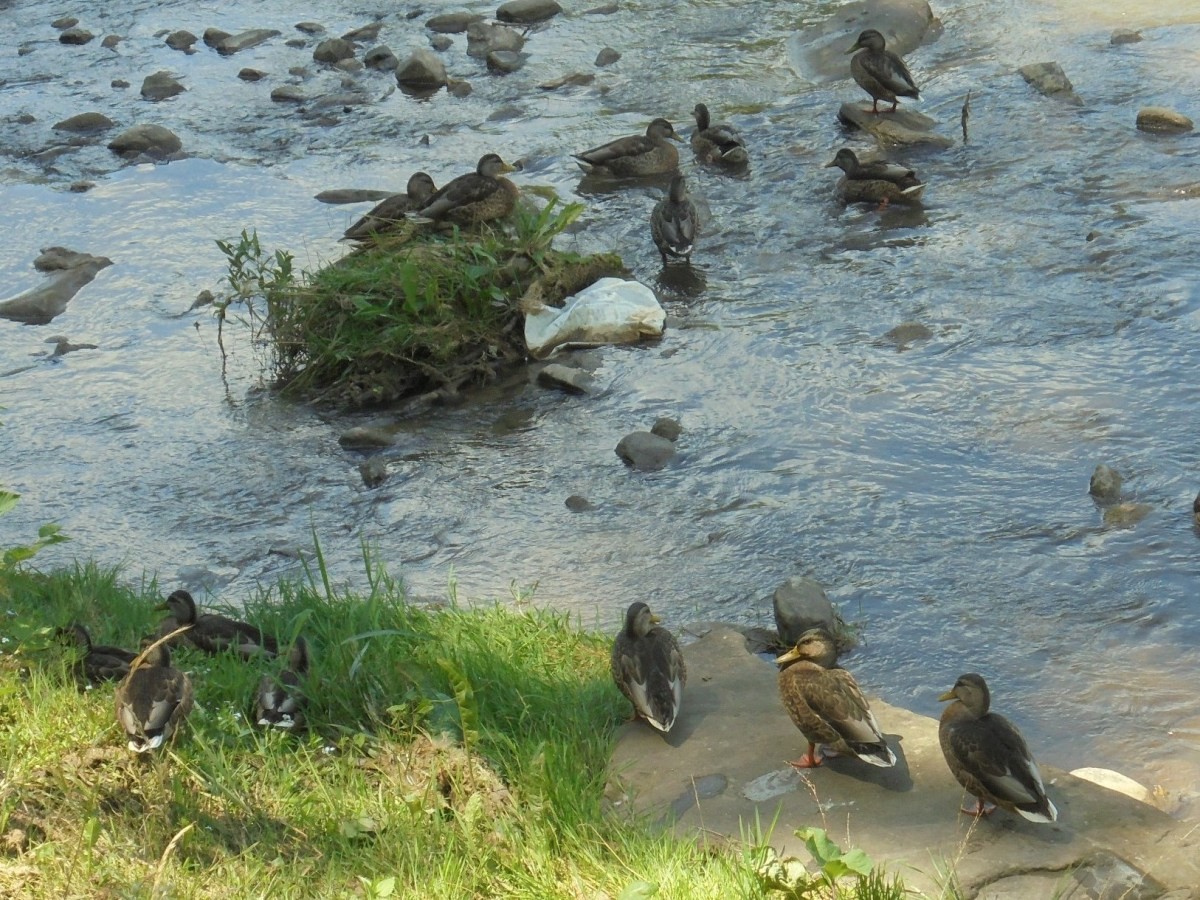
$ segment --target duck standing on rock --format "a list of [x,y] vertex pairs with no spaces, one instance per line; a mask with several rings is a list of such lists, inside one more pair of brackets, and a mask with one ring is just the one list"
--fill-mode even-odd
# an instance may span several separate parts
[[679,711],[686,679],[686,667],[678,643],[670,631],[658,625],[660,621],[644,602],[636,601],[627,608],[624,625],[614,641],[611,659],[611,670],[616,685],[633,706],[634,718],[643,718],[654,728],[665,734],[671,730]]
[[420,218],[464,226],[475,225],[506,217],[512,213],[520,196],[517,186],[501,175],[517,170],[495,153],[487,153],[479,159],[475,171],[457,177],[432,194],[416,212]]
[[691,135],[690,142],[694,152],[701,161],[711,163],[718,163],[729,166],[739,166],[747,164],[749,159],[745,143],[740,134],[730,125],[723,123],[711,123],[708,107],[703,103],[697,103],[693,112],[696,122],[696,126]]
[[86,628],[78,624],[73,624],[68,627],[58,629],[56,633],[60,638],[68,638],[82,653],[73,666],[77,680],[82,684],[87,683],[93,684],[125,678],[128,674],[130,665],[138,655],[134,652],[113,646],[93,644],[89,633]]
[[[896,757],[885,741],[865,698],[851,673],[837,665],[835,640],[824,628],[814,628],[804,633],[793,649],[777,658],[776,663],[781,666],[779,688],[782,701],[792,720],[808,742],[807,753],[788,764],[800,770],[820,766],[824,757],[848,753],[869,764],[880,767],[895,766]],[[826,746],[821,756],[816,753],[818,744]]]
[[848,148],[841,148],[825,168],[836,167],[844,171],[844,178],[839,182],[838,193],[845,202],[878,202],[885,205],[889,202],[901,202],[912,203],[919,199],[925,187],[912,170],[900,165],[882,161],[860,162],[854,152]]
[[256,689],[254,720],[259,725],[288,730],[300,730],[304,724],[304,709],[306,699],[301,690],[301,679],[308,673],[309,661],[307,645],[303,637],[297,636],[288,655],[288,665],[277,678],[265,674]]
[[960,676],[951,690],[938,697],[939,701],[954,701],[942,711],[939,727],[939,741],[945,759],[956,779],[977,800],[973,806],[964,806],[960,812],[977,817],[989,814],[998,806],[1034,822],[1049,823],[1057,820],[1057,810],[1047,796],[1039,769],[1022,736],[1014,725],[1001,715],[990,712],[990,692],[984,679],[979,674],[969,673]]
[[665,267],[669,256],[682,259],[689,263],[698,229],[698,218],[696,208],[688,196],[685,178],[677,174],[672,178],[667,196],[657,202],[651,214],[650,222],[652,239],[659,251]]
[[604,174],[623,177],[659,175],[674,172],[678,166],[678,150],[669,142],[681,140],[675,132],[671,123],[664,118],[656,118],[648,126],[645,134],[622,137],[582,153],[573,155],[583,169],[590,174]]
[[169,740],[190,711],[193,704],[193,688],[187,674],[171,666],[170,653],[165,643],[156,642],[135,661],[128,676],[118,687],[116,693],[116,718],[128,737],[128,748],[137,753],[145,753],[156,749]]
[[408,214],[415,212],[427,203],[436,190],[434,180],[426,172],[416,172],[408,180],[405,193],[391,196],[384,199],[345,231],[342,239],[357,242],[368,241],[395,228],[397,224],[405,219]]
[[845,52],[854,54],[850,65],[852,77],[873,99],[872,113],[879,114],[877,105],[880,100],[892,103],[892,112],[896,111],[899,97],[919,98],[919,92],[912,75],[903,60],[896,54],[887,50],[884,37],[880,32],[874,29],[868,29],[861,32],[855,44]]
[[[233,647],[243,659],[250,659],[262,655],[273,657],[279,652],[277,639],[255,626],[217,614],[198,615],[194,600],[187,590],[176,590],[156,609],[168,611],[176,627],[191,626],[184,636],[186,641],[204,652],[216,654]],[[160,635],[166,626],[165,622],[160,629]]]

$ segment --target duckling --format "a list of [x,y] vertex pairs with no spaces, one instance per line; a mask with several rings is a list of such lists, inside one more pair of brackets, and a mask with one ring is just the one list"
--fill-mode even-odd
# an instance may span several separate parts
[[117,721],[128,735],[128,748],[135,753],[145,753],[156,749],[169,740],[190,711],[193,704],[193,689],[189,678],[185,673],[171,666],[170,653],[164,642],[151,645],[132,666],[128,677],[117,687],[115,708]]
[[713,162],[732,166],[745,165],[749,159],[744,140],[732,126],[724,123],[711,123],[708,107],[703,103],[697,103],[693,113],[696,120],[696,126],[691,135],[690,142],[694,152],[704,162]]
[[583,170],[590,174],[603,174],[624,177],[656,175],[674,172],[678,166],[678,151],[669,141],[681,141],[670,122],[660,117],[653,120],[647,128],[645,134],[622,137],[574,156]]
[[409,214],[424,206],[436,191],[433,179],[426,172],[420,171],[413,174],[408,180],[405,193],[391,196],[384,199],[345,231],[342,240],[361,242],[370,240],[379,235],[390,231]]
[[77,680],[81,683],[97,684],[106,681],[122,679],[129,674],[129,667],[136,657],[137,653],[113,646],[93,644],[89,632],[81,625],[75,623],[70,626],[57,629],[56,635],[61,638],[67,638],[83,652],[73,665]]
[[683,689],[686,683],[686,667],[678,643],[670,631],[657,625],[660,620],[644,602],[636,601],[627,608],[624,625],[614,642],[611,658],[611,670],[616,685],[633,706],[634,718],[644,718],[652,727],[665,734],[671,730],[680,709]]
[[845,202],[878,202],[885,205],[889,202],[913,203],[920,198],[925,186],[911,169],[884,161],[860,162],[854,152],[848,148],[842,148],[825,167],[838,167],[844,172],[844,178],[839,181],[838,194]]
[[876,29],[868,29],[861,32],[855,44],[845,52],[852,53],[859,51],[852,58],[850,66],[853,79],[873,98],[872,113],[879,114],[877,105],[880,99],[892,103],[892,113],[897,109],[899,97],[919,98],[919,92],[912,75],[903,61],[897,54],[886,50],[884,36]]
[[220,653],[233,646],[244,660],[261,655],[273,657],[279,652],[277,639],[255,626],[217,614],[197,615],[194,599],[187,590],[175,590],[157,610],[169,610],[170,616],[161,625],[159,631],[160,636],[167,632],[168,624],[173,620],[174,627],[191,626],[184,636],[186,641],[199,649],[211,654]]
[[517,170],[493,152],[480,157],[474,172],[457,177],[432,194],[415,213],[423,219],[446,222],[462,226],[477,224],[505,217],[512,213],[519,198],[519,189],[511,181],[499,176]]
[[998,806],[1034,822],[1049,823],[1057,820],[1057,810],[1046,794],[1040,771],[1022,736],[1014,725],[1001,715],[990,712],[990,692],[984,679],[979,674],[970,673],[959,676],[952,689],[939,696],[939,701],[954,701],[942,711],[939,727],[939,741],[945,759],[956,779],[976,800],[975,805],[962,807],[961,812],[977,817],[989,814]]
[[[791,718],[808,742],[807,753],[788,764],[798,769],[820,766],[825,756],[848,753],[869,764],[881,767],[895,766],[896,757],[885,741],[865,697],[851,674],[836,664],[836,642],[826,629],[814,628],[804,633],[793,649],[774,660],[781,668],[778,681],[782,701]],[[821,756],[816,753],[817,744],[828,746]]]
[[698,218],[696,208],[688,196],[685,178],[677,174],[672,178],[667,196],[657,202],[651,214],[650,222],[652,238],[661,255],[663,264],[667,265],[668,255],[689,262],[698,229]]
[[301,679],[308,673],[309,659],[306,641],[298,635],[288,655],[288,665],[277,678],[267,675],[262,676],[256,691],[254,719],[258,725],[290,730],[300,730],[305,724],[304,708],[306,699],[301,690]]

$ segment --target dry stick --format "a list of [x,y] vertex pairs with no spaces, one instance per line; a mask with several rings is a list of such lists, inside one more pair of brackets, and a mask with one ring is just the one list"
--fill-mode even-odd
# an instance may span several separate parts
[[967,125],[970,114],[970,107],[971,91],[968,91],[961,110],[961,125],[964,145],[968,142],[968,130]]
[[169,855],[186,833],[194,827],[195,823],[189,823],[177,832],[171,839],[161,855],[152,887],[149,896],[154,897],[158,896],[159,885],[161,881]]

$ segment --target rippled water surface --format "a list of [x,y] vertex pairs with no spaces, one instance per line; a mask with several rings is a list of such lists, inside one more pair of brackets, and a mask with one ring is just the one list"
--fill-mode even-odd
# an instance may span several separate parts
[[[355,580],[364,539],[422,596],[442,596],[452,576],[464,597],[508,597],[509,585],[537,585],[536,599],[610,630],[631,598],[645,598],[677,624],[705,617],[768,625],[770,590],[793,573],[815,576],[862,628],[866,644],[848,663],[873,693],[928,714],[958,673],[978,669],[1050,765],[1107,765],[1186,797],[1180,813],[1195,816],[1200,763],[1198,540],[1190,509],[1199,484],[1196,431],[1200,325],[1198,139],[1152,137],[1133,129],[1137,108],[1155,103],[1198,113],[1200,10],[1163,21],[1151,4],[1122,4],[1126,18],[1082,21],[1075,5],[938,4],[944,31],[908,56],[923,89],[919,107],[958,140],[961,101],[972,91],[971,141],[941,152],[898,153],[930,183],[921,212],[838,207],[826,163],[840,145],[868,146],[836,125],[837,104],[859,96],[851,81],[796,72],[785,41],[800,24],[825,20],[832,5],[767,2],[624,2],[612,16],[578,16],[584,2],[528,38],[529,65],[506,79],[487,75],[457,35],[446,65],[475,86],[470,98],[417,101],[398,92],[389,74],[332,74],[286,43],[298,21],[318,20],[334,35],[371,22],[375,8],[349,4],[79,3],[70,11],[99,37],[86,47],[63,47],[49,24],[63,7],[19,0],[0,5],[26,56],[0,56],[0,199],[8,226],[0,254],[5,298],[39,283],[30,263],[40,247],[59,244],[114,260],[48,327],[0,322],[3,479],[24,498],[0,523],[0,544],[16,543],[43,521],[57,521],[75,540],[45,553],[46,565],[88,556],[236,600],[294,563],[317,533],[337,577]],[[618,248],[639,278],[659,289],[673,325],[658,345],[589,351],[601,392],[583,400],[516,382],[404,424],[383,487],[369,491],[336,437],[348,426],[372,421],[279,402],[259,389],[256,357],[234,331],[225,378],[210,314],[187,311],[200,289],[217,287],[225,266],[212,241],[254,226],[267,246],[292,249],[307,267],[345,252],[334,240],[364,207],[319,205],[312,195],[330,187],[398,188],[416,167],[446,181],[490,149],[527,162],[519,184],[547,185],[588,202],[579,249]],[[583,194],[570,155],[665,115],[683,126],[698,99],[736,123],[753,144],[754,165],[742,179],[684,165],[711,215],[691,277],[663,279],[645,224],[658,187]],[[124,125],[155,120],[179,132],[190,159],[120,169],[101,142],[55,154],[54,121],[94,108]],[[652,476],[629,473],[612,451],[619,438],[668,414],[684,424],[677,464]],[[229,59],[167,50],[163,31],[278,27],[281,38]],[[1126,496],[1152,508],[1134,528],[1106,528],[1086,486],[1098,461],[1126,475]],[[1063,64],[1086,104],[1077,108],[1036,95],[1015,73],[1016,66],[1053,59]],[[400,54],[427,41],[421,22],[438,11],[491,4],[387,7],[381,39]],[[313,96],[357,90],[366,103],[300,110],[268,101],[269,88],[292,80]],[[591,86],[544,93],[534,85],[591,65],[606,44],[624,55]],[[189,92],[153,106],[137,97],[142,77],[162,68],[180,75]],[[933,337],[904,346],[883,337],[901,322],[921,322]],[[1143,43],[1112,48],[1107,41],[1113,25],[1145,26]],[[49,358],[55,334],[99,347]],[[244,65],[272,73],[256,86],[235,78]],[[597,509],[577,515],[563,501],[582,493]],[[107,32],[126,36],[115,52],[98,47]],[[96,182],[86,194],[66,191],[79,178]]]

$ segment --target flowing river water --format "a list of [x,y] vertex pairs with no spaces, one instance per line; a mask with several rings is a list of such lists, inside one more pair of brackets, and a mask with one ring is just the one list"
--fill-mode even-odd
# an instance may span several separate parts
[[[296,564],[317,535],[336,580],[361,582],[363,542],[420,597],[444,597],[450,580],[463,598],[502,598],[536,584],[534,603],[574,612],[584,625],[611,630],[632,598],[646,599],[675,627],[700,618],[768,626],[771,590],[791,574],[818,578],[865,638],[848,663],[869,691],[929,715],[958,673],[979,670],[1047,764],[1109,766],[1163,790],[1177,815],[1200,816],[1200,542],[1190,509],[1200,483],[1195,375],[1200,369],[1200,263],[1192,249],[1200,224],[1200,145],[1193,134],[1163,138],[1134,130],[1137,108],[1164,104],[1195,115],[1200,86],[1200,3],[1042,4],[954,0],[934,6],[944,28],[907,57],[923,88],[917,108],[937,119],[954,148],[896,154],[929,182],[923,210],[840,208],[826,164],[840,146],[868,147],[834,121],[839,102],[862,97],[849,78],[815,79],[792,64],[787,38],[834,11],[830,3],[626,0],[610,15],[582,15],[582,2],[529,36],[527,66],[510,77],[490,76],[458,35],[444,56],[452,76],[472,81],[472,95],[418,101],[397,91],[390,73],[335,74],[285,42],[309,19],[337,35],[383,16],[381,38],[401,56],[429,40],[421,23],[436,11],[492,11],[494,4],[222,3],[9,0],[0,14],[24,55],[0,53],[0,200],[6,225],[0,260],[6,298],[39,283],[30,263],[41,247],[59,244],[114,260],[50,326],[0,322],[1,480],[23,499],[0,523],[0,545],[18,543],[52,520],[74,539],[37,559],[47,567],[86,557],[235,603]],[[278,400],[262,389],[257,356],[234,328],[224,376],[211,313],[188,307],[225,272],[214,241],[254,227],[266,247],[291,249],[309,269],[346,251],[335,240],[364,207],[319,205],[312,196],[334,186],[398,189],[417,167],[445,182],[489,150],[526,161],[517,183],[548,186],[589,206],[569,244],[586,251],[616,248],[639,279],[659,289],[672,325],[658,344],[588,351],[600,391],[572,398],[519,381],[404,422],[382,487],[367,489],[338,434],[379,415],[340,415]],[[711,213],[689,277],[663,280],[646,224],[658,187],[582,194],[570,153],[643,128],[657,114],[685,127],[698,100],[746,134],[754,162],[742,179],[699,168],[683,153],[692,191]],[[51,124],[92,109],[126,125],[157,121],[181,135],[188,159],[125,167],[99,141],[68,149]],[[665,415],[683,424],[676,463],[658,474],[631,473],[612,452],[618,440]],[[167,49],[166,30],[279,28],[281,37],[229,58]],[[1150,507],[1131,527],[1106,526],[1086,487],[1099,461],[1126,475],[1125,497]],[[1037,94],[1014,73],[1018,65],[1055,59],[1085,101],[1075,107]],[[271,86],[291,81],[313,95],[339,91],[346,76],[369,102],[303,110],[266,99]],[[161,69],[180,77],[188,92],[154,105],[137,96],[142,78]],[[83,48],[61,45],[50,23],[68,11],[98,36]],[[594,84],[545,93],[535,86],[573,71],[596,72]],[[905,321],[925,325],[930,337],[903,345],[884,336]],[[1142,43],[1109,46],[1115,26],[1143,28]],[[55,335],[98,348],[50,357]],[[971,90],[970,142],[960,142],[959,109]],[[244,65],[272,73],[257,85],[235,77]],[[613,67],[592,66],[604,45],[623,54]],[[596,509],[575,514],[563,502],[583,494]],[[114,51],[99,46],[109,32],[125,37]]]

